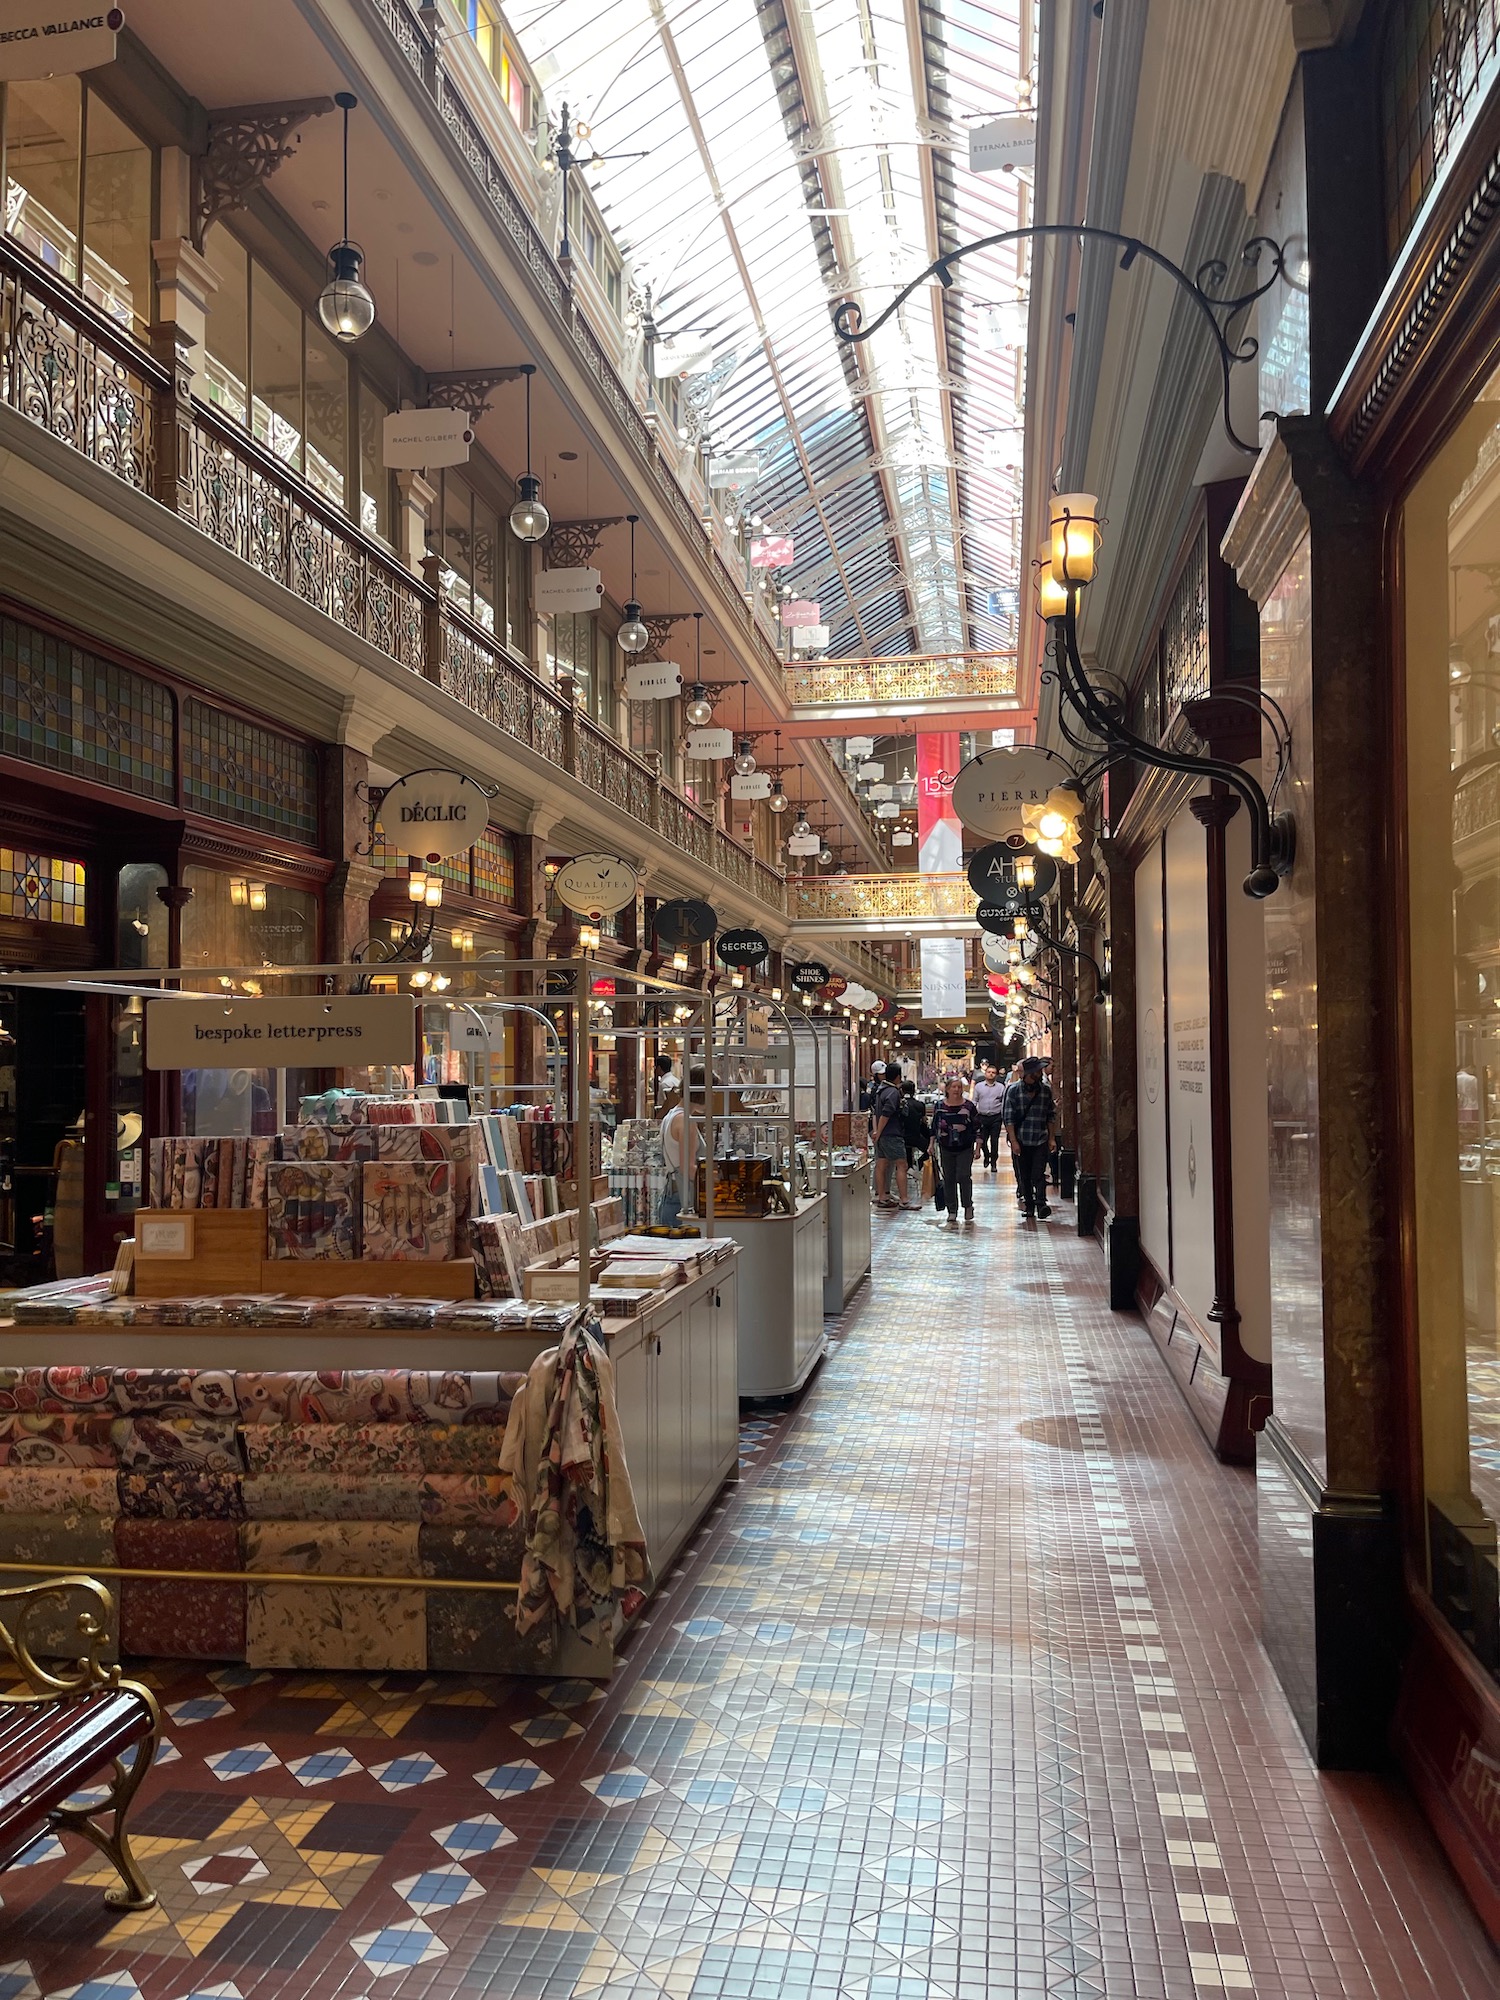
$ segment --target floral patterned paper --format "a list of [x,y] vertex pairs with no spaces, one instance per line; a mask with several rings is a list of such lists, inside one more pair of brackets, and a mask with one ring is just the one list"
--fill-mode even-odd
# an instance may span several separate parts
[[488,1476],[472,1473],[429,1473],[422,1478],[420,1489],[421,1518],[430,1523],[451,1524],[468,1521],[485,1521],[506,1527],[517,1518],[519,1510],[511,1479],[498,1474]]
[[242,1489],[247,1519],[290,1522],[341,1521],[416,1521],[420,1518],[419,1489],[416,1479],[404,1479],[384,1473],[361,1477],[318,1472],[267,1472],[246,1478]]
[[416,1480],[424,1469],[427,1426],[403,1423],[282,1425],[259,1423],[242,1426],[241,1438],[250,1472],[291,1474],[326,1473],[359,1477],[379,1474]]
[[344,1372],[336,1371],[285,1373],[245,1372],[236,1377],[241,1419],[247,1423],[316,1424],[405,1422],[413,1416],[407,1371]]
[[119,1464],[129,1470],[147,1470],[166,1466],[199,1467],[237,1474],[243,1467],[235,1422],[231,1419],[161,1413],[118,1419],[113,1429]]
[[[119,1582],[121,1644],[126,1652],[161,1657],[238,1661],[245,1657],[246,1591],[243,1585],[126,1578]],[[239,1529],[235,1522],[121,1518],[114,1523],[114,1561],[121,1567],[236,1571],[242,1567]]]
[[45,1514],[75,1513],[113,1516],[118,1510],[115,1471],[103,1468],[66,1466],[40,1467],[13,1465],[0,1468],[0,1513]]
[[494,1476],[499,1474],[504,1427],[496,1424],[465,1423],[422,1427],[417,1433],[419,1469],[436,1474],[471,1473]]
[[109,1467],[119,1462],[111,1437],[111,1418],[105,1413],[77,1415],[17,1414],[0,1417],[0,1465]]
[[118,1474],[118,1511],[125,1516],[179,1520],[241,1520],[244,1513],[240,1476],[190,1462],[146,1471],[123,1471]]
[[[114,1520],[100,1513],[66,1512],[30,1513],[14,1511],[8,1502],[0,1516],[0,1561],[55,1564],[60,1574],[88,1573],[98,1567],[114,1565]],[[63,1598],[31,1615],[25,1630],[35,1652],[62,1658],[80,1658],[87,1647],[77,1628],[79,1612],[96,1609],[93,1601]],[[108,1621],[106,1657],[113,1658],[119,1650],[118,1615]],[[26,1576],[3,1576],[4,1584],[32,1583],[43,1579]]]
[[357,1668],[364,1671],[423,1671],[427,1664],[425,1593],[416,1589],[386,1590],[366,1586],[306,1585],[255,1585],[252,1573],[258,1569],[372,1576],[418,1576],[417,1525],[390,1523],[326,1523],[308,1527],[276,1522],[251,1522],[242,1530],[246,1567],[252,1574],[247,1613],[246,1661],[255,1667],[308,1669]]

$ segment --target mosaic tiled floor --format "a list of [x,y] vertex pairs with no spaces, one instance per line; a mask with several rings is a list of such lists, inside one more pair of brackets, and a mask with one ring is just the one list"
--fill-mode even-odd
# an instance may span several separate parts
[[1213,1465],[1142,1327],[1106,1311],[1095,1253],[1071,1235],[1071,1210],[1032,1227],[1017,1218],[1006,1177],[981,1177],[977,1228],[950,1235],[919,1214],[877,1218],[877,1276],[836,1328],[831,1358],[797,1411],[752,1413],[742,1429],[742,1477],[651,1611],[613,1685],[158,1670],[170,1745],[137,1810],[138,1851],[162,1894],[158,1910],[124,1920],[105,1909],[98,1856],[51,1840],[0,1880],[0,2000],[811,2000],[974,2000],[1255,1993],[1293,2000],[1473,2000],[1500,1992],[1500,1967],[1413,1808],[1392,1783],[1312,1771],[1256,1637],[1250,1478]]

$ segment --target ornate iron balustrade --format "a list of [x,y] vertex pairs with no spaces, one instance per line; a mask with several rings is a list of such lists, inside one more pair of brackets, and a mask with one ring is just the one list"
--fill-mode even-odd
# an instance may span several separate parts
[[[439,594],[240,428],[199,403],[184,411],[175,403],[173,377],[95,309],[8,244],[0,243],[0,401],[129,485],[173,505],[212,541],[405,668],[426,679],[640,825],[648,826],[702,868],[726,879],[781,916],[788,907],[783,878],[662,785],[654,770],[573,711],[553,688],[508,654],[475,622],[440,600]],[[154,441],[171,429],[180,447],[178,478],[159,480]]]
[[879,659],[830,659],[814,664],[786,667],[784,677],[787,694],[792,705],[811,709],[892,707],[899,714],[921,704],[940,702],[990,703],[1015,699],[1018,682],[1017,656],[1013,653],[959,654]]
[[973,917],[976,899],[963,873],[910,874],[839,876],[793,879],[792,917],[802,920],[872,920],[941,921]]
[[28,259],[7,257],[0,269],[0,398],[26,418],[139,490],[151,492],[155,481],[158,396],[170,386],[170,375],[135,345],[125,330]]

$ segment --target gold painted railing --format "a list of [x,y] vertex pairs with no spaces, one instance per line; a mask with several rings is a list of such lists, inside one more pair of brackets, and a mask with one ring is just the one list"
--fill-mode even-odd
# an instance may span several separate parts
[[700,866],[734,884],[779,916],[788,908],[784,879],[666,787],[651,767],[599,730],[475,622],[445,603],[434,583],[409,571],[289,466],[215,411],[180,396],[172,374],[102,313],[7,241],[0,241],[0,402],[124,482],[168,507],[249,567],[492,724],[637,824],[647,826]]
[[784,679],[791,704],[809,708],[893,706],[899,713],[910,705],[940,701],[1003,702],[1014,698],[1017,688],[1017,659],[1014,653],[961,653],[884,659],[827,659],[815,664],[787,666]]
[[836,876],[791,881],[793,919],[807,920],[935,920],[973,917],[977,898],[962,873]]

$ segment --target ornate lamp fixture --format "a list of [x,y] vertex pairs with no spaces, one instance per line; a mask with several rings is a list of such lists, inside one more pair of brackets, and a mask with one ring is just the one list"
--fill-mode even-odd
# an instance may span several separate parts
[[786,813],[790,804],[784,789],[779,750],[780,733],[778,729],[775,733],[776,743],[776,765],[771,774],[772,790],[767,803],[770,811],[778,815]]
[[626,516],[630,529],[630,596],[624,607],[624,618],[617,634],[618,643],[622,651],[628,654],[638,654],[649,644],[650,634],[642,618],[642,607],[637,599],[636,552],[635,532],[638,516],[633,513]]
[[509,516],[511,530],[525,543],[534,543],[544,539],[550,528],[550,516],[541,499],[541,481],[532,473],[531,398],[532,378],[536,371],[535,364],[522,364],[521,372],[525,382],[525,433],[527,470],[518,483],[518,499]]
[[754,752],[754,739],[748,731],[748,680],[742,680],[742,728],[737,747],[737,753],[733,761],[733,769],[736,774],[745,777],[753,775],[757,769],[757,762]]
[[1256,778],[1242,766],[1226,760],[1169,750],[1135,733],[1088,679],[1078,647],[1077,616],[1081,593],[1094,578],[1099,542],[1098,503],[1091,494],[1055,495],[1052,504],[1052,533],[1038,578],[1038,608],[1051,627],[1059,690],[1077,717],[1114,754],[1121,753],[1152,767],[1191,774],[1222,783],[1246,804],[1250,822],[1251,868],[1243,883],[1245,893],[1259,900],[1270,896],[1291,868],[1295,855],[1295,826],[1290,813],[1276,812]]
[[334,101],[343,112],[343,236],[328,252],[329,274],[317,303],[319,318],[326,330],[341,343],[350,344],[369,331],[376,318],[375,300],[362,279],[364,251],[349,238],[348,202],[349,184],[348,155],[349,113],[359,102],[352,92],[337,92]]

